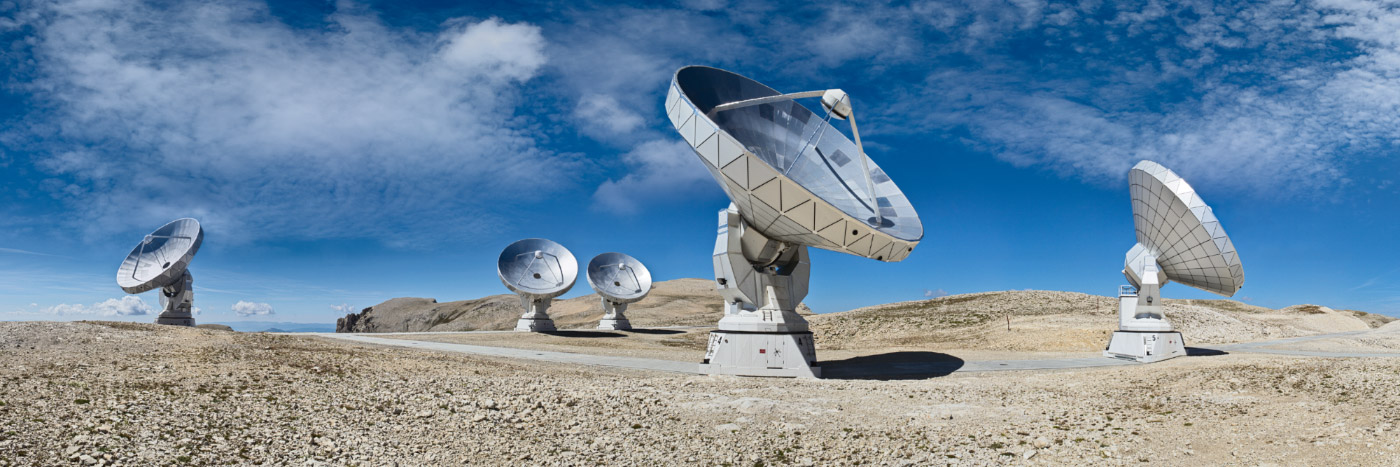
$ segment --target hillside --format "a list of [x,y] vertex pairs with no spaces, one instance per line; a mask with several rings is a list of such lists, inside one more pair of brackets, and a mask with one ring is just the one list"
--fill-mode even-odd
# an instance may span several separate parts
[[[1058,291],[1004,291],[956,295],[928,300],[895,303],[815,316],[810,319],[820,347],[838,349],[900,347],[941,348],[970,348],[1017,351],[1087,351],[1101,349],[1117,325],[1116,298]],[[1188,344],[1231,343],[1370,329],[1395,320],[1389,317],[1350,310],[1339,311],[1316,305],[1299,305],[1276,310],[1229,300],[1179,300],[1167,299],[1165,312],[1175,327],[1185,335]]]
[[[1110,333],[1116,329],[1116,298],[1057,291],[1003,291],[956,295],[927,300],[892,303],[834,313],[808,316],[820,349],[869,349],[873,348],[972,349],[1016,351],[1090,351],[1102,349]],[[1299,305],[1276,310],[1229,300],[1166,300],[1166,313],[1175,326],[1186,335],[1188,344],[1231,343],[1370,329],[1395,319],[1352,310],[1338,310],[1316,305]],[[396,298],[340,319],[337,332],[378,332],[511,330],[522,311],[518,296],[503,294],[471,300],[439,303],[427,298]],[[713,326],[722,315],[721,299],[709,279],[680,279],[657,283],[648,298],[630,306],[626,314],[637,328],[672,326]],[[554,302],[549,312],[560,329],[586,329],[594,327],[603,313],[596,294]],[[703,335],[696,335],[696,345],[703,345]]]
[[[470,300],[439,303],[428,298],[396,298],[338,320],[337,332],[382,332],[504,330],[513,329],[524,308],[515,294],[501,294]],[[656,283],[647,298],[630,305],[625,314],[635,327],[683,326],[713,325],[722,315],[722,300],[709,279],[678,279]],[[590,294],[570,299],[554,301],[548,312],[558,328],[594,328],[603,313],[598,294]]]

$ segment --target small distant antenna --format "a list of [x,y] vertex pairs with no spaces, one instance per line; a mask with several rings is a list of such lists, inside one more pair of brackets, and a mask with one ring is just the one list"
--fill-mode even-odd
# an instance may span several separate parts
[[187,269],[190,262],[202,244],[204,234],[199,222],[191,218],[183,218],[170,222],[144,237],[128,255],[120,266],[116,278],[118,285],[128,294],[137,294],[158,288],[163,289],[159,299],[163,310],[154,322],[158,324],[194,326],[195,322],[192,312],[192,276]]
[[552,299],[568,292],[576,281],[578,265],[572,253],[557,243],[544,239],[533,238],[518,241],[507,246],[498,258],[498,276],[506,287],[520,296],[521,302],[526,311],[517,322],[516,331],[540,332],[557,330],[547,311]]
[[603,253],[593,258],[587,268],[587,277],[592,288],[600,295],[605,313],[599,324],[598,329],[616,330],[632,330],[630,322],[624,315],[627,305],[644,299],[652,288],[652,278],[647,268],[638,260],[628,255],[620,253]]

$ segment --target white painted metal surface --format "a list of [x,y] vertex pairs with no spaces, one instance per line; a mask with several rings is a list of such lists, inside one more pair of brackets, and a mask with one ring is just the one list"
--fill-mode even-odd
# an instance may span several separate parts
[[519,295],[525,312],[517,322],[516,331],[547,332],[556,329],[547,311],[552,299],[568,292],[577,278],[578,266],[575,257],[565,248],[557,243],[544,239],[524,239],[511,244],[504,249],[498,259],[498,277],[507,288]]
[[638,260],[628,255],[614,252],[600,254],[591,260],[586,270],[589,283],[600,296],[604,312],[597,329],[614,330],[632,330],[630,322],[624,314],[628,304],[639,301],[646,297],[652,287],[652,279],[648,269]]
[[[713,259],[717,287],[725,300],[725,314],[711,340],[704,371],[755,376],[815,376],[819,374],[807,322],[795,310],[807,293],[810,273],[809,246],[890,262],[903,261],[923,237],[922,223],[906,196],[863,151],[849,95],[838,89],[783,94],[756,81],[728,71],[691,65],[677,71],[668,90],[664,108],[670,121],[733,202],[728,209],[721,210]],[[794,100],[819,97],[826,114],[824,118]],[[854,143],[829,123],[832,117],[850,122]],[[771,351],[777,351],[785,357],[776,361]]]
[[192,312],[192,276],[188,271],[188,265],[202,244],[204,233],[198,221],[191,218],[182,218],[168,223],[145,237],[127,256],[119,267],[116,279],[118,285],[127,293],[136,294],[160,288],[162,309],[155,322],[159,324],[194,326],[195,322]]
[[1141,161],[1129,171],[1129,181],[1137,243],[1126,253],[1123,273],[1135,290],[1119,292],[1119,331],[1114,334],[1105,350],[1106,357],[1131,358],[1145,362],[1156,361],[1184,354],[1184,347],[1164,313],[1160,288],[1173,281],[1226,296],[1233,296],[1244,283],[1243,270],[1233,244],[1211,209],[1185,180],[1170,170],[1152,161]]

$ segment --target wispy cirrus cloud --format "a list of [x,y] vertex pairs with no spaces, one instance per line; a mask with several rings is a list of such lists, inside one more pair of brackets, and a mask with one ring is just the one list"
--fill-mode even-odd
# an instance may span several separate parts
[[19,249],[0,247],[0,253],[35,256],[56,257],[61,257],[63,256],[53,254]]
[[685,141],[678,138],[674,140],[659,139],[643,142],[630,151],[622,155],[621,159],[631,167],[630,172],[618,179],[605,181],[594,193],[593,200],[597,209],[617,214],[635,214],[647,205],[685,194],[713,187],[710,175]]
[[[1323,197],[1370,175],[1356,173],[1357,162],[1379,157],[1400,140],[1400,40],[1394,34],[1400,11],[1377,1],[1327,1],[1295,3],[1186,1],[1133,3],[973,2],[924,1],[898,5],[741,5],[690,20],[692,12],[667,10],[657,14],[656,29],[638,28],[664,38],[687,36],[710,47],[697,48],[664,40],[636,40],[626,30],[563,46],[590,47],[606,42],[620,59],[611,68],[578,74],[589,82],[612,83],[627,77],[654,76],[661,83],[680,65],[695,63],[729,67],[790,91],[829,86],[845,87],[865,112],[871,141],[885,134],[950,136],[968,146],[1018,166],[1037,168],[1093,183],[1116,184],[1139,159],[1155,159],[1201,184],[1248,195]],[[606,85],[590,87],[591,100],[610,103],[609,114],[638,114],[664,138],[673,138],[656,103],[664,93]],[[632,129],[604,139],[634,149],[658,139],[655,133]],[[593,19],[653,11],[625,8],[579,13]],[[632,159],[624,165],[637,173],[650,170],[646,160]],[[752,14],[765,8],[785,11],[779,18]],[[1364,190],[1387,190],[1385,183],[1367,181]],[[610,180],[598,192],[620,191],[616,180]],[[724,31],[745,32],[736,44]],[[667,21],[683,19],[688,25],[676,28]]]
[[[497,213],[492,207],[548,194],[571,181],[570,158],[540,149],[517,108],[522,84],[536,77],[549,59],[539,26],[496,19],[450,20],[433,32],[394,28],[354,4],[340,3],[324,28],[293,28],[274,17],[263,3],[239,0],[209,3],[83,2],[22,2],[5,28],[27,32],[25,59],[13,61],[15,87],[36,101],[35,113],[0,135],[0,147],[27,154],[34,166],[52,176],[42,186],[73,209],[72,225],[92,235],[115,230],[141,230],[179,216],[196,216],[229,241],[280,238],[360,237],[407,245],[431,235],[489,229]],[[513,200],[492,195],[509,191]]]

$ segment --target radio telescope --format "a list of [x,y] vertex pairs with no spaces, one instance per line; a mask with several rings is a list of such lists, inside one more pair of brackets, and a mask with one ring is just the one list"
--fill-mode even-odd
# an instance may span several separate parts
[[[808,246],[890,262],[902,261],[924,236],[921,222],[906,196],[864,152],[848,95],[839,89],[782,94],[752,79],[717,68],[690,66],[676,71],[664,103],[668,118],[733,202],[719,213],[719,231],[713,257],[717,288],[725,299],[725,315],[711,336],[702,370],[710,373],[761,376],[818,377],[813,338],[807,323],[794,309],[807,294],[810,268]],[[830,124],[830,118],[850,121],[854,143]],[[824,114],[815,113],[794,99],[820,97]]]
[[1171,280],[1228,297],[1235,294],[1245,282],[1242,267],[1234,246],[1210,208],[1185,180],[1172,171],[1154,162],[1143,160],[1130,170],[1129,179],[1137,242],[1127,253],[1123,273],[1131,285],[1120,287],[1119,298],[1120,324],[1105,351],[1105,356],[1152,363],[1186,354],[1181,332],[1176,332],[1162,312],[1163,302],[1158,290]]
[[183,218],[168,223],[145,237],[127,256],[119,267],[116,279],[119,286],[127,293],[138,294],[157,288],[161,289],[160,301],[162,309],[155,322],[159,324],[191,326],[196,325],[192,313],[192,276],[187,270],[189,263],[202,244],[204,233],[198,221],[191,218]]
[[516,331],[547,332],[557,330],[547,311],[552,299],[568,292],[576,280],[578,267],[575,257],[565,248],[557,243],[544,239],[524,239],[508,245],[498,258],[498,275],[505,286],[520,296],[521,302],[526,311],[517,322]]
[[628,304],[642,300],[652,289],[652,280],[648,270],[641,262],[628,255],[620,253],[604,253],[593,258],[587,268],[587,278],[593,289],[600,295],[605,313],[599,324],[597,329],[616,330],[628,330],[633,329],[624,314]]

